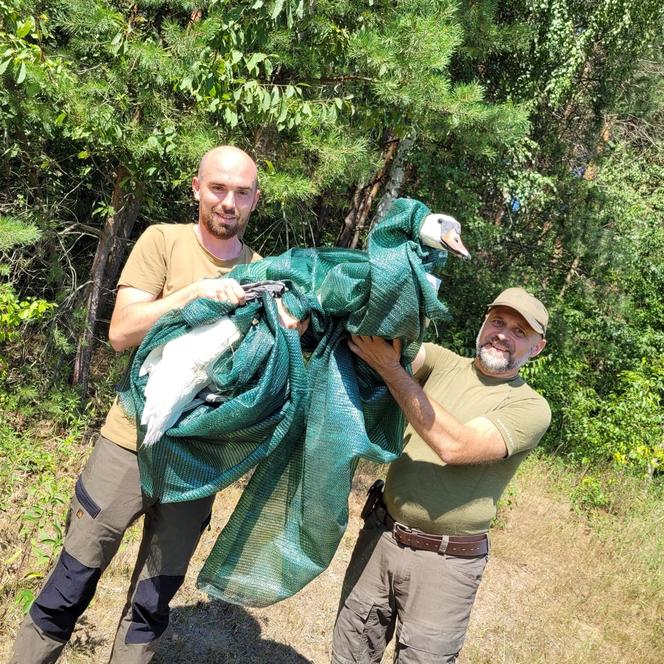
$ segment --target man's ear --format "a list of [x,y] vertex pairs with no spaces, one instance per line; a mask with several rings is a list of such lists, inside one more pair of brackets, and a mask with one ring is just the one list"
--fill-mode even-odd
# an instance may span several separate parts
[[198,201],[200,200],[200,192],[199,194],[200,187],[200,183],[199,178],[195,176],[192,180],[192,185],[193,195],[195,200]]
[[529,358],[533,358],[540,354],[546,345],[547,341],[543,338],[540,338],[532,348],[529,355]]
[[252,213],[255,210],[259,201],[261,193],[259,189],[257,189],[254,196],[254,200],[251,209]]

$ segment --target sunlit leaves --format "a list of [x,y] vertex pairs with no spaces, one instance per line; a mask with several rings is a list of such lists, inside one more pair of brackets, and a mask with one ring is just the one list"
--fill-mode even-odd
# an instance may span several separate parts
[[25,299],[20,299],[9,284],[1,284],[0,289],[0,343],[14,340],[18,338],[21,326],[27,323],[40,320],[57,306],[42,299],[32,297]]
[[15,246],[22,246],[31,244],[38,240],[41,234],[38,228],[34,225],[30,223],[25,223],[16,218],[4,216],[0,215],[0,252],[5,252]]

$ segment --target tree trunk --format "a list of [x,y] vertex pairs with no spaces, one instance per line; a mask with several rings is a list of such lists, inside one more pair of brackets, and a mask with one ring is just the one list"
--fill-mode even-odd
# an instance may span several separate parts
[[80,385],[83,396],[87,395],[90,366],[93,349],[94,336],[98,315],[102,302],[102,296],[109,281],[109,272],[118,270],[126,247],[126,241],[134,225],[140,205],[141,194],[139,190],[127,192],[125,180],[130,176],[125,166],[120,166],[117,170],[112,198],[113,213],[106,220],[93,262],[90,275],[90,282],[87,288],[85,327],[79,339],[72,381],[74,385]]
[[397,152],[400,141],[396,139],[388,143],[383,164],[378,172],[369,184],[358,187],[354,193],[351,209],[345,219],[336,244],[342,247],[357,248],[360,236],[365,226],[374,200],[378,194],[389,171]]
[[611,138],[613,128],[618,117],[614,115],[605,118],[597,141],[594,150],[594,154],[592,160],[590,160],[586,167],[583,175],[583,179],[590,181],[594,180],[597,174],[597,167],[596,162],[603,154]]
[[581,256],[576,256],[573,261],[568,270],[565,277],[564,283],[560,291],[558,296],[561,301],[563,298],[574,277],[578,275],[578,268],[580,264],[581,260]]
[[352,239],[354,233],[357,217],[362,204],[363,194],[368,185],[358,185],[353,196],[351,204],[351,208],[345,219],[341,230],[336,242],[336,245],[342,247],[348,247]]
[[115,289],[120,270],[125,260],[130,239],[136,223],[140,206],[142,199],[142,188],[137,188],[129,197],[122,212],[124,220],[119,229],[114,241],[108,260],[104,276],[104,282],[102,286],[105,292],[113,292]]
[[396,198],[399,197],[406,175],[406,160],[414,145],[415,141],[414,133],[406,136],[399,142],[382,194],[377,206],[376,213],[371,223],[370,228],[381,219],[383,218]]
[[322,195],[318,197],[315,207],[314,208],[316,221],[312,229],[312,247],[317,247],[321,245],[322,237],[329,219],[329,215],[325,196]]

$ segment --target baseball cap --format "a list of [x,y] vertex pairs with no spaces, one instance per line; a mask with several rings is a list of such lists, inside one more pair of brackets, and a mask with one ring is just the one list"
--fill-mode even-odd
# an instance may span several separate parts
[[487,308],[489,309],[496,306],[507,306],[519,312],[532,328],[534,330],[545,337],[549,318],[548,311],[542,302],[529,293],[525,289],[518,287],[514,287],[503,290]]

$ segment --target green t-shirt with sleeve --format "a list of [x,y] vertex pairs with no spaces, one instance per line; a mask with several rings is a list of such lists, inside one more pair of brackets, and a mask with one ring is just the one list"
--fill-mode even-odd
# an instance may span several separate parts
[[426,358],[424,365],[415,376],[427,395],[464,424],[480,416],[489,419],[502,434],[508,452],[506,458],[496,462],[467,465],[449,465],[444,463],[409,424],[405,430],[403,454],[388,469],[384,498],[388,511],[395,520],[428,533],[452,535],[480,534],[487,531],[496,513],[496,504],[521,462],[538,443],[550,424],[551,414],[546,400],[531,388],[518,376],[509,380],[488,377],[477,370],[472,358],[465,358],[434,344],[425,344]]

